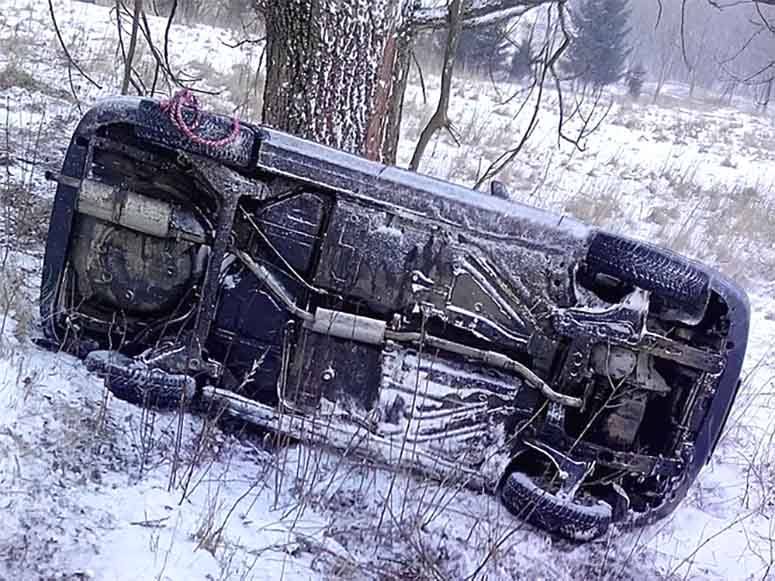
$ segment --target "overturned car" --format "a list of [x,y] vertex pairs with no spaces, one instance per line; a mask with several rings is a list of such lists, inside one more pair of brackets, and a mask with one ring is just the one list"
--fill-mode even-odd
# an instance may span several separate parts
[[82,356],[116,396],[144,405],[210,407],[275,432],[499,495],[512,513],[553,533],[580,540],[600,536],[614,522],[629,526],[652,522],[674,509],[712,453],[735,396],[747,339],[749,312],[745,293],[713,270],[660,249],[503,199],[500,185],[489,195],[365,160],[272,130],[199,111],[192,102],[123,98],[104,101],[87,113],[74,133],[61,173],[49,175],[58,185],[46,250],[40,306],[48,344]]

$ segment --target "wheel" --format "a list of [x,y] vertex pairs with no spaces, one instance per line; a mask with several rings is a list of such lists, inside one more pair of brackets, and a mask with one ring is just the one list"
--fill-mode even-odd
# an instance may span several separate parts
[[107,388],[118,398],[137,405],[149,406],[161,409],[171,409],[191,400],[196,392],[196,385],[193,378],[180,374],[172,374],[160,369],[150,368],[145,364],[115,351],[93,351],[84,359],[87,369],[104,378]]
[[611,506],[601,501],[584,502],[573,498],[565,498],[541,487],[529,476],[518,470],[514,470],[505,479],[500,489],[500,498],[505,507],[515,516],[549,532],[576,541],[587,541],[592,540],[606,533],[612,521],[613,513]]
[[709,277],[690,263],[643,243],[601,232],[596,234],[590,246],[586,261],[588,266],[592,271],[615,277],[623,281],[653,292],[661,300],[677,304],[696,315],[698,310],[704,310],[709,298]]

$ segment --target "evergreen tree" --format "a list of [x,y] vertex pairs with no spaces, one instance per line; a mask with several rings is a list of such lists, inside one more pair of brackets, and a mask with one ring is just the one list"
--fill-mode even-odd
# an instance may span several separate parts
[[474,28],[464,29],[460,36],[457,55],[459,60],[465,67],[476,71],[484,69],[495,70],[503,70],[505,63],[505,34],[501,25],[495,24]]
[[582,0],[578,9],[572,15],[572,19],[574,31],[565,66],[566,71],[573,77],[599,88],[619,81],[625,74],[627,60],[631,50],[628,39],[630,28],[628,24],[630,13],[629,0]]

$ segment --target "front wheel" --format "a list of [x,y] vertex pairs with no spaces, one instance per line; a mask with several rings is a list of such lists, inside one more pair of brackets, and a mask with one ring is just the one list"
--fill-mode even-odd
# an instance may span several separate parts
[[499,492],[500,498],[506,508],[517,517],[549,532],[576,541],[587,541],[592,540],[606,533],[612,521],[613,513],[612,507],[601,501],[591,501],[586,503],[581,499],[564,497],[561,493],[554,493],[540,486],[528,475],[518,470],[513,470],[504,480]]

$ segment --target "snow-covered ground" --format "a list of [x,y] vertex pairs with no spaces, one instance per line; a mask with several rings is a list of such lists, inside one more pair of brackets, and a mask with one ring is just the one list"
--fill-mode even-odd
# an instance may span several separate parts
[[[729,107],[687,97],[681,86],[668,91],[661,104],[632,103],[617,95],[601,128],[587,140],[584,152],[557,146],[556,93],[548,92],[536,134],[501,178],[519,201],[567,213],[664,244],[712,263],[741,281],[752,296],[753,322],[745,382],[716,455],[675,514],[656,525],[578,547],[560,542],[513,520],[495,499],[403,475],[305,446],[272,447],[260,435],[226,430],[201,417],[146,412],[110,397],[76,358],[39,350],[29,340],[51,187],[42,180],[43,168],[56,168],[81,110],[100,96],[115,92],[120,80],[115,41],[116,22],[108,9],[69,0],[54,1],[59,28],[75,59],[102,88],[88,84],[73,70],[72,81],[79,99],[73,100],[66,63],[51,27],[47,4],[30,0],[0,0],[0,190],[3,194],[0,258],[0,580],[55,579],[467,579],[775,579],[774,453],[775,339],[775,195],[775,128],[771,116],[755,114],[743,99]],[[463,78],[455,85],[451,115],[462,139],[459,147],[444,136],[431,144],[422,171],[468,184],[505,148],[514,143],[524,118],[513,119],[519,102],[504,103],[510,88]],[[250,117],[260,110],[260,80],[254,76],[262,47],[251,43],[229,48],[240,36],[211,26],[175,27],[170,34],[170,61],[175,70],[203,77],[201,85],[224,92],[206,99],[210,107]],[[433,80],[425,104],[418,85],[409,86],[399,162],[406,163],[423,122],[434,108]],[[150,18],[153,40],[162,43],[165,22]]]

